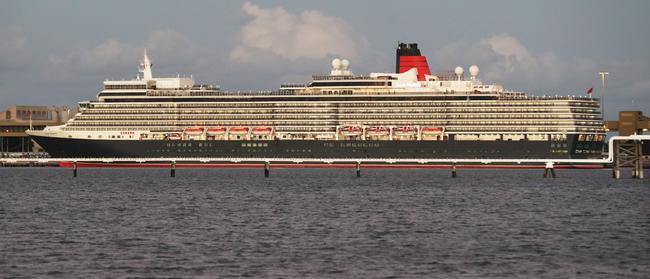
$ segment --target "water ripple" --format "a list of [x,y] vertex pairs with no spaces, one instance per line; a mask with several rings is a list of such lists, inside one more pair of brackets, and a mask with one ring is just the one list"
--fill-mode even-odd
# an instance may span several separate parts
[[2,277],[333,277],[427,278],[436,277],[474,278],[478,277],[515,278],[646,278],[650,271],[650,187],[645,180],[611,180],[609,171],[559,170],[557,179],[542,179],[540,170],[460,170],[458,178],[452,179],[446,170],[363,170],[363,178],[355,178],[354,170],[328,169],[273,169],[270,178],[264,178],[260,169],[177,170],[177,177],[170,178],[167,170],[81,169],[77,179],[66,169],[26,169],[0,169],[0,273]]

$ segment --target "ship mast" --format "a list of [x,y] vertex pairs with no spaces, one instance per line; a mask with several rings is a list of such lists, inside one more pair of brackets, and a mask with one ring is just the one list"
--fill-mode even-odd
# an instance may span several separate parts
[[606,88],[605,83],[605,76],[609,74],[609,72],[602,71],[604,72],[599,72],[600,77],[601,81],[601,112],[603,121],[605,121],[605,116],[606,118],[605,111],[605,92]]
[[149,80],[153,79],[152,74],[152,65],[149,58],[148,57],[146,47],[144,50],[144,54],[143,61],[140,66],[141,66],[140,72],[143,73],[143,79],[145,80]]

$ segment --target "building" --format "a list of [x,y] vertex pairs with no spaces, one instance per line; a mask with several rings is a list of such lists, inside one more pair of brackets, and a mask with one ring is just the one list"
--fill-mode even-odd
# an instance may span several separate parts
[[0,157],[3,153],[14,152],[40,152],[43,150],[31,140],[25,132],[31,127],[35,130],[43,130],[46,126],[61,125],[68,121],[76,112],[71,110],[66,106],[58,107],[19,105],[10,107],[4,111],[0,112]]

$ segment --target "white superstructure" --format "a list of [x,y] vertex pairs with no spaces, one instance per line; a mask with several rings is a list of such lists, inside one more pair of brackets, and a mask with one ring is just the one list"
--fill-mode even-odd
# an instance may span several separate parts
[[585,141],[604,141],[604,132],[597,99],[586,97],[542,97],[504,90],[501,85],[483,83],[478,77],[479,69],[475,64],[469,67],[470,79],[464,78],[464,69],[459,67],[450,75],[425,74],[423,80],[418,79],[418,68],[413,68],[401,73],[372,73],[366,76],[354,76],[349,68],[350,62],[344,59],[334,59],[330,75],[312,77],[314,81],[304,85],[284,85],[276,92],[223,92],[216,86],[198,85],[190,78],[153,78],[151,63],[145,51],[140,76],[133,80],[118,80],[106,81],[96,100],[80,103],[80,112],[65,125],[47,128],[42,131],[29,131],[29,135],[92,140],[420,140],[443,141],[452,139],[458,141],[565,141],[568,135],[579,135],[579,139]]

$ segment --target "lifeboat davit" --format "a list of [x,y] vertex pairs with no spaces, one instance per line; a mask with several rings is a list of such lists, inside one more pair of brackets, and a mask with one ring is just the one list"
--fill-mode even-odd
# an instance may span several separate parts
[[191,128],[186,128],[184,131],[185,134],[191,136],[195,136],[202,135],[204,131],[204,128],[202,127],[189,127]]
[[426,127],[422,128],[422,133],[425,134],[439,134],[443,132],[443,128],[439,127]]
[[343,135],[348,136],[357,136],[362,135],[363,132],[361,127],[357,126],[345,126],[340,128],[340,131]]
[[256,127],[252,129],[252,133],[257,135],[270,134],[272,132],[272,128],[270,127]]
[[207,134],[211,136],[220,135],[221,135],[225,134],[226,130],[226,128],[224,127],[211,127],[207,129]]
[[247,127],[231,127],[229,131],[230,134],[239,134],[237,135],[247,134],[249,130],[249,128]]
[[389,133],[389,129],[386,127],[371,127],[366,130],[368,135],[388,135]]
[[395,127],[393,131],[395,135],[416,135],[417,133],[417,128],[415,127],[405,126],[407,127]]

